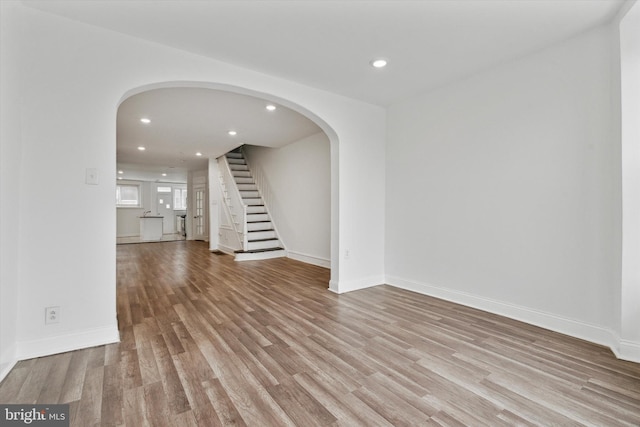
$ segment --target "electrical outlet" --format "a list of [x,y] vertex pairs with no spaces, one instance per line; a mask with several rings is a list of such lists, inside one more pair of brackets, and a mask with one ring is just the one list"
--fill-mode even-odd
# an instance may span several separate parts
[[59,323],[60,310],[60,306],[56,306],[52,307],[46,307],[45,310],[45,324],[48,324]]
[[345,251],[344,257],[345,259],[349,259],[350,257],[350,251],[351,250],[347,249]]

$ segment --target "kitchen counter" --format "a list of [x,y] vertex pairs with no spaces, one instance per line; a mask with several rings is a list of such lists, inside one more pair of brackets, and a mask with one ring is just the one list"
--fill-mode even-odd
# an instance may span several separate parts
[[139,217],[140,225],[140,241],[157,241],[161,240],[163,233],[163,216],[145,216],[143,217]]

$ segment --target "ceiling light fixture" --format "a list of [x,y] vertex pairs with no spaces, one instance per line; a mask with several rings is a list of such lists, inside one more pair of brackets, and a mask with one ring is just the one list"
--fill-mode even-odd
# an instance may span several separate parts
[[162,173],[162,176],[165,177],[168,175],[166,173]]
[[122,170],[118,170],[118,174],[123,174],[123,171]]
[[274,111],[276,110],[276,106],[271,104],[270,104],[266,106],[266,109],[269,111]]
[[140,121],[141,122],[145,124],[148,124],[152,121],[148,118],[141,118]]
[[237,132],[233,130],[229,130],[231,131],[228,131],[228,135],[232,136],[236,136],[237,134]]
[[139,146],[136,148],[140,151],[143,151],[147,149],[143,146]]
[[386,66],[388,62],[386,61],[388,60],[381,58],[377,58],[379,59],[374,59],[369,63],[375,68],[382,68]]
[[200,152],[196,152],[195,155],[198,156],[202,156],[202,153]]
[[121,180],[123,179],[123,177],[119,177],[116,179]]

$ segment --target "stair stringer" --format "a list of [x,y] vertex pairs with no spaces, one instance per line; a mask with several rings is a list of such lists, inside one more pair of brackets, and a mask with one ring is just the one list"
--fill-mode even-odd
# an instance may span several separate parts
[[[228,253],[233,254],[235,250],[239,249],[243,250],[246,246],[247,235],[247,222],[246,218],[247,212],[246,206],[243,203],[226,157],[223,155],[217,159],[219,168],[219,183],[223,201],[224,208],[230,220],[232,229],[233,242],[227,242],[219,245],[222,251]],[[219,232],[225,229],[221,226]]]

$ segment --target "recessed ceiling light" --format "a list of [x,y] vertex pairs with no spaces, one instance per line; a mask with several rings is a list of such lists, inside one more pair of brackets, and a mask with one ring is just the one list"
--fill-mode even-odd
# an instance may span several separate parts
[[386,66],[387,65],[387,61],[386,59],[378,58],[379,59],[374,59],[369,63],[375,68],[382,68]]
[[141,122],[145,124],[149,124],[151,121],[150,119],[146,118],[141,118],[140,121]]
[[233,136],[237,135],[237,132],[233,130],[229,130],[231,131],[228,131],[228,135]]
[[200,152],[196,152],[195,155],[198,156],[202,156],[202,153]]
[[137,149],[141,151],[143,151],[147,149],[143,146],[138,146]]
[[162,173],[162,176],[165,177],[168,175],[166,173]]
[[266,109],[269,111],[274,111],[276,110],[276,106],[271,104],[270,104],[266,106]]
[[118,174],[123,174],[123,171],[122,170],[118,170]]
[[123,177],[119,177],[116,179],[121,180],[123,179]]

